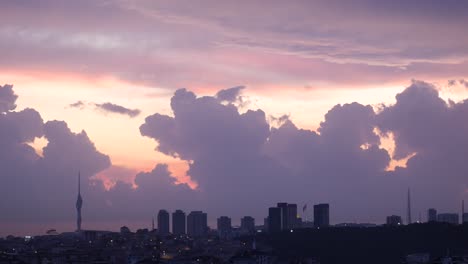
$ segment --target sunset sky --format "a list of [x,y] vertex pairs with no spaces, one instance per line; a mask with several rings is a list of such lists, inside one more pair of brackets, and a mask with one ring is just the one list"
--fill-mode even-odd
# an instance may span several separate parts
[[62,231],[74,230],[77,171],[83,174],[83,228],[115,229],[124,224],[137,228],[146,226],[159,209],[206,210],[212,224],[219,215],[231,216],[235,225],[243,215],[253,215],[261,225],[269,207],[283,200],[301,205],[330,202],[332,222],[383,222],[385,216],[393,214],[405,216],[405,195],[408,188],[412,189],[414,200],[413,219],[426,218],[426,210],[432,206],[442,212],[459,212],[462,199],[468,200],[468,100],[468,5],[466,1],[447,0],[403,1],[214,1],[86,0],[82,1],[21,0],[0,2],[0,194],[0,236],[9,234],[42,233],[53,226]]

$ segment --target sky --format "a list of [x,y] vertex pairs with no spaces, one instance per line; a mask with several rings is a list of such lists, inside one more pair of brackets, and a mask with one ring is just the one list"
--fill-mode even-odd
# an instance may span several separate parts
[[123,224],[135,229],[151,226],[151,219],[161,209],[205,210],[212,226],[220,215],[228,215],[237,226],[242,216],[252,215],[260,225],[270,206],[282,201],[309,206],[300,216],[312,219],[312,204],[330,203],[331,223],[354,222],[383,223],[387,215],[397,214],[406,217],[406,192],[411,187],[413,219],[426,219],[426,209],[433,207],[440,212],[461,212],[461,200],[468,200],[468,70],[468,2],[455,0],[395,1],[212,1],[86,0],[82,1],[20,0],[0,2],[0,174],[0,235],[42,234],[51,227],[61,232],[75,230],[77,183],[78,172],[82,174],[83,229],[117,230]]

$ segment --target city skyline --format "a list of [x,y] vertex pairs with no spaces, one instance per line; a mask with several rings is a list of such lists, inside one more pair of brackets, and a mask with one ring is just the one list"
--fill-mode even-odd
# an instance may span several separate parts
[[[248,216],[243,216],[240,220],[238,225],[233,225],[231,216],[222,216],[216,217],[216,228],[218,235],[221,239],[232,239],[231,232],[236,228],[240,230],[245,234],[252,234],[258,231],[270,233],[283,232],[291,232],[295,229],[302,228],[323,228],[331,227],[330,222],[330,204],[322,203],[313,205],[313,221],[308,221],[306,212],[308,204],[304,204],[301,216],[297,211],[297,204],[293,204],[284,202],[278,202],[276,207],[269,207],[268,214],[263,225],[255,225],[255,218]],[[185,235],[189,235],[193,237],[199,237],[208,234],[208,229],[214,229],[209,223],[207,214],[202,211],[198,210],[191,211],[187,216],[183,210],[177,209],[171,213],[164,209],[160,209],[157,215],[157,230],[155,227],[154,216],[152,216],[151,228],[146,230],[156,231],[158,235],[163,237],[171,234],[176,236]],[[461,201],[461,214],[455,213],[437,213],[437,209],[431,208],[427,209],[427,218],[423,221],[420,214],[420,219],[414,223],[411,219],[411,205],[410,190],[408,187],[407,196],[407,219],[406,223],[402,221],[402,216],[396,215],[386,216],[385,225],[395,226],[436,222],[448,223],[456,225],[468,223],[468,214],[465,213],[464,200]],[[77,227],[76,232],[82,232],[81,226],[82,218],[81,214],[82,200],[80,188],[80,173],[78,173],[78,197],[76,205],[77,213]],[[341,227],[351,225],[363,226],[378,225],[375,223],[359,223],[345,222],[335,225]],[[143,226],[138,229],[145,229]]]
[[403,221],[414,222],[431,207],[441,213],[456,213],[464,217],[459,201],[468,200],[468,125],[468,38],[465,33],[468,22],[468,2],[460,1],[352,1],[252,1],[237,3],[207,0],[195,3],[139,0],[27,1],[0,1],[0,178],[0,235],[42,233],[51,228],[73,231],[77,229],[115,230],[124,225],[151,227],[153,218],[162,207],[170,214],[179,209],[187,213],[199,210],[208,215],[207,224],[214,227],[218,216],[230,216],[236,226],[244,216],[252,216],[260,225],[275,202],[291,202],[291,207],[281,207],[282,222],[286,222],[308,204],[306,220],[313,220],[313,205],[330,204],[330,223],[384,223],[389,215],[401,216]]

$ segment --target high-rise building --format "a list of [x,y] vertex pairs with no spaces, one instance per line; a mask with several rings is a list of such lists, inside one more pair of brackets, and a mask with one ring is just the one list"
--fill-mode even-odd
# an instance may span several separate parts
[[437,210],[433,208],[429,208],[431,209],[428,209],[428,216],[427,218],[428,222],[436,222],[437,220]]
[[408,225],[412,223],[411,207],[411,203],[410,188],[408,188],[407,199],[407,223]]
[[459,215],[455,213],[444,213],[442,214],[438,214],[437,217],[437,221],[440,222],[448,223],[457,225],[458,223],[459,225]]
[[175,235],[181,235],[186,234],[186,217],[185,212],[184,212],[181,210],[176,210],[176,211],[172,213],[172,233]]
[[243,216],[245,217],[241,218],[241,229],[246,232],[253,233],[255,232],[255,220],[253,217],[249,216]]
[[77,232],[79,232],[81,231],[81,227],[82,217],[81,212],[83,200],[82,200],[80,188],[80,173],[79,171],[78,180],[78,194],[76,203],[77,215]]
[[264,222],[263,229],[264,232],[268,232],[269,230],[269,218],[268,216],[264,218]]
[[222,216],[217,219],[217,229],[219,237],[223,238],[227,238],[231,235],[232,227],[231,222],[231,218],[230,218],[226,216]]
[[316,204],[318,205],[314,205],[314,226],[317,227],[328,227],[329,225],[329,204]]
[[158,213],[157,217],[158,223],[157,222],[158,228],[158,234],[162,236],[165,236],[169,234],[169,213],[165,210],[160,210]]
[[281,212],[281,230],[285,230],[288,229],[288,204],[283,202],[281,203],[277,203],[277,207],[280,208]]
[[193,237],[198,237],[202,236],[206,234],[208,230],[207,221],[207,214],[202,212],[203,211],[193,211],[188,214],[187,219],[187,234]]
[[287,207],[288,220],[287,221],[288,225],[287,228],[290,229],[296,228],[298,227],[297,212],[297,204],[288,204]]
[[389,216],[387,216],[386,220],[386,224],[389,225],[393,226],[397,226],[402,224],[402,220],[401,216],[393,215]]
[[282,209],[279,207],[271,207],[270,209],[269,207],[268,222],[268,231],[271,233],[278,232],[282,230]]

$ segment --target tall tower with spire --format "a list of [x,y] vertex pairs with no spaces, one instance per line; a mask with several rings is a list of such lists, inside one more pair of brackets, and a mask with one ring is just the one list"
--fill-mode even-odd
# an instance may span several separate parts
[[412,223],[411,214],[411,201],[410,192],[410,188],[408,188],[407,199],[407,223],[408,225]]
[[78,195],[76,203],[77,215],[77,231],[80,232],[81,230],[81,224],[82,220],[81,211],[83,201],[81,196],[80,187],[80,173],[79,171],[78,180]]

